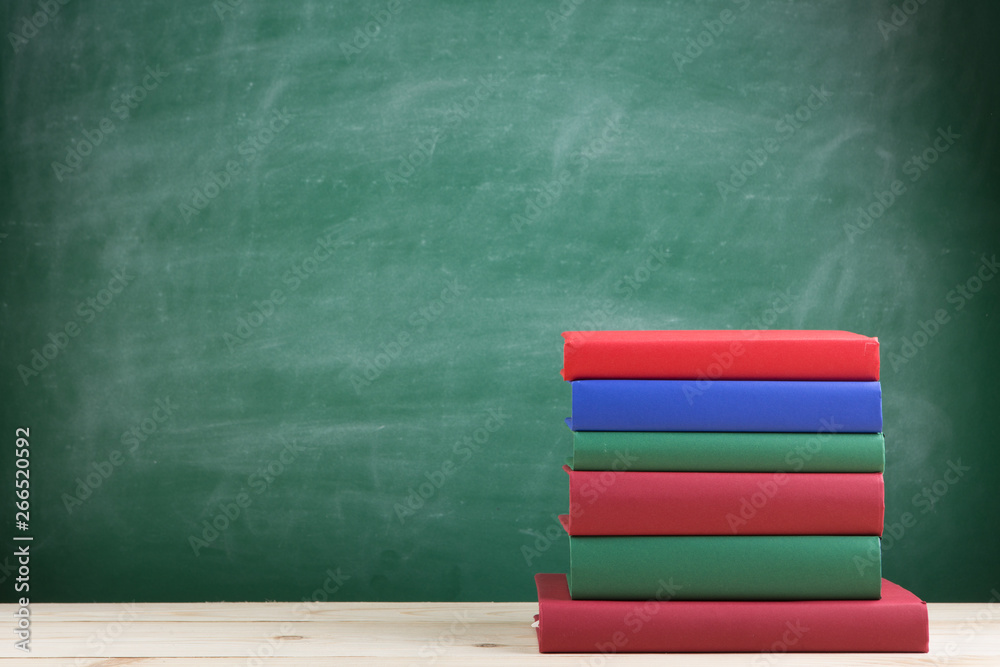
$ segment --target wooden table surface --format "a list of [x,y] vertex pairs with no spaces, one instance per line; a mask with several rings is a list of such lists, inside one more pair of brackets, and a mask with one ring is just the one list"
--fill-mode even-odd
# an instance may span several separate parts
[[[600,666],[605,665],[825,665],[897,665],[1000,666],[1000,604],[929,604],[931,647],[930,654],[689,654],[685,655],[639,654],[623,655],[539,654],[531,622],[538,605],[533,603],[328,603],[32,604],[30,655],[15,649],[12,629],[3,631],[0,647],[0,666],[31,663],[39,666],[138,665],[148,666],[241,665],[246,667],[308,665],[501,665]],[[4,628],[12,628],[14,605],[0,605]]]

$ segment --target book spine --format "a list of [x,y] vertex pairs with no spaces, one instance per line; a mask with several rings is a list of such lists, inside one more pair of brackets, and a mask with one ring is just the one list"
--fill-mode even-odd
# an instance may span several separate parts
[[881,555],[879,538],[868,536],[570,536],[570,592],[573,599],[653,599],[665,581],[677,588],[675,600],[870,600],[880,598]]
[[884,472],[885,452],[884,436],[880,433],[860,434],[808,433],[735,433],[579,431],[573,433],[573,470],[611,470],[623,465],[633,471],[678,471],[815,472],[871,473]]
[[693,431],[849,433],[877,433],[882,431],[881,392],[879,382],[732,381],[713,381],[699,388],[698,383],[689,381],[633,380],[579,380],[572,382],[572,429],[578,431]]
[[929,645],[927,606],[913,596],[905,602],[867,601],[723,602],[690,602],[665,599],[641,601],[573,601],[565,599],[565,579],[564,575],[538,574],[536,579],[539,595],[538,639],[540,651],[544,653],[714,652],[737,653],[765,652],[761,665],[772,652],[928,652]]
[[565,380],[626,378],[634,379],[809,380],[850,381],[874,381],[879,379],[879,344],[876,338],[833,332],[841,335],[822,338],[814,332],[798,336],[792,332],[565,332],[563,376]]
[[567,522],[570,535],[646,536],[654,535],[882,535],[884,500],[883,476],[879,473],[785,473],[577,471],[564,467],[570,478],[570,514]]

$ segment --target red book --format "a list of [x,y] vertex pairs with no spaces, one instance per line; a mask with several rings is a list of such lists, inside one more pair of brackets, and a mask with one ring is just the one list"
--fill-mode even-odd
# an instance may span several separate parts
[[613,471],[575,471],[564,465],[570,479],[570,514],[564,522],[570,535],[882,535],[884,515],[884,486],[882,473],[645,472]]
[[929,652],[929,631],[926,604],[910,592],[886,580],[882,579],[882,597],[878,600],[773,601],[670,601],[670,582],[664,582],[663,593],[657,600],[639,601],[571,600],[564,574],[537,574],[535,578],[539,601],[539,613],[536,617],[539,649],[542,653],[711,652],[741,653],[746,652]]
[[568,381],[586,379],[734,380],[791,380],[874,381],[879,379],[879,344],[877,338],[841,331],[787,330],[670,330],[666,331],[587,331],[565,332],[563,379]]

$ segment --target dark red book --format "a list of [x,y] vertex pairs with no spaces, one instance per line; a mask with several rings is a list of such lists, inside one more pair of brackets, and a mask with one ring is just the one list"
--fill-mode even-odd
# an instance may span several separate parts
[[801,652],[929,652],[929,631],[926,604],[910,592],[883,579],[881,600],[769,601],[670,601],[670,582],[664,582],[657,600],[635,601],[571,600],[565,574],[537,574],[535,578],[539,601],[539,614],[535,617],[540,653],[610,653]]
[[575,471],[564,465],[570,479],[570,513],[565,522],[570,535],[646,536],[660,535],[882,535],[884,514],[884,486],[882,473],[796,473]]
[[586,379],[730,380],[793,380],[874,381],[879,379],[879,344],[877,338],[841,331],[787,330],[669,330],[665,331],[587,331],[565,332],[563,379],[568,381]]

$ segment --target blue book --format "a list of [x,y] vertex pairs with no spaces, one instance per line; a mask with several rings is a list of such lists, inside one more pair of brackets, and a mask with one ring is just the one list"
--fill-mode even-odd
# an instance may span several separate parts
[[706,381],[684,380],[579,380],[572,382],[572,419],[568,422],[575,431],[663,431],[877,433],[882,431],[881,391],[879,381]]

